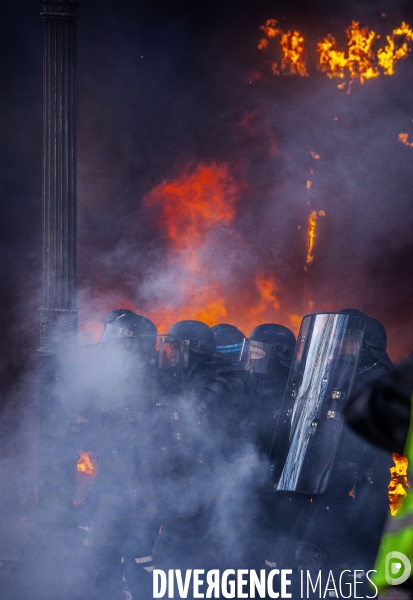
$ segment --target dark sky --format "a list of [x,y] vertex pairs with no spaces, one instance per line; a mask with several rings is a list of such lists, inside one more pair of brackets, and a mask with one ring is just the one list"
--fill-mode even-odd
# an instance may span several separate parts
[[[384,36],[404,20],[413,25],[412,3],[388,1],[327,2],[243,2],[86,0],[79,6],[78,39],[78,126],[79,278],[81,322],[98,323],[107,311],[127,301],[145,314],[157,302],[177,306],[178,278],[171,281],[171,273],[183,271],[171,258],[166,237],[142,199],[164,181],[177,180],[188,167],[194,173],[198,165],[226,164],[239,190],[236,214],[229,230],[215,232],[203,251],[204,268],[214,272],[227,302],[227,320],[235,322],[246,305],[256,302],[254,281],[258,271],[275,278],[280,309],[274,318],[289,326],[288,315],[304,315],[308,299],[315,310],[334,310],[349,306],[361,309],[382,321],[388,330],[390,354],[397,359],[411,349],[412,332],[413,253],[412,220],[413,148],[398,142],[398,134],[405,131],[413,141],[413,54],[396,66],[396,75],[354,84],[349,95],[316,69],[315,43],[331,32],[345,49],[345,29],[355,19]],[[37,1],[7,0],[2,4],[0,70],[2,84],[0,120],[1,234],[1,299],[0,330],[3,340],[1,376],[4,406],[11,388],[17,387],[25,370],[36,362],[40,276],[41,224],[42,30]],[[309,78],[272,76],[267,55],[257,49],[261,27],[269,17],[279,20],[283,29],[298,29],[306,38]],[[306,222],[312,209],[327,213],[319,219],[314,261],[304,276]],[[305,188],[311,168],[313,172],[310,193]],[[315,164],[311,150],[321,157]]]

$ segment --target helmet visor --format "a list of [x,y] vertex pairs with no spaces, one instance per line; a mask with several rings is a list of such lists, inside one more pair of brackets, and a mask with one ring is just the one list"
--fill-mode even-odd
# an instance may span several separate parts
[[100,340],[100,342],[106,342],[115,339],[122,339],[134,336],[133,332],[129,330],[113,324],[108,324],[105,328]]
[[170,336],[160,336],[159,340],[158,367],[161,369],[166,369],[179,368],[186,369],[189,362],[189,340],[179,340],[175,339]]
[[248,346],[248,351],[244,368],[247,372],[254,373],[265,374],[270,372],[273,364],[275,350],[274,345],[251,340],[250,339]]

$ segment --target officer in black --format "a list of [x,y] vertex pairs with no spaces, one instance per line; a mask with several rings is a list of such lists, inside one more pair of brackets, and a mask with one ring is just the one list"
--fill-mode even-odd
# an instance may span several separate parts
[[[387,487],[389,480],[389,468],[391,464],[391,458],[388,454],[365,443],[345,426],[341,434],[332,472],[327,489],[324,493],[314,499],[314,508],[302,541],[297,547],[296,558],[299,569],[308,570],[315,572],[322,568],[331,568],[341,572],[346,568],[367,570],[373,567],[374,559],[380,540],[380,535],[388,509]],[[386,351],[387,345],[387,338],[385,330],[381,323],[375,319],[368,317],[366,330],[360,353],[354,380],[353,389],[375,380],[390,370],[392,365]],[[354,309],[343,309],[342,314],[364,315]]]
[[[281,436],[279,419],[284,395],[296,341],[293,332],[284,326],[273,323],[258,325],[252,332],[248,341],[244,343],[243,358],[244,368],[247,374],[242,401],[243,417],[241,423],[241,439],[251,442],[263,465],[267,461],[269,456],[279,452],[279,440],[285,441]],[[249,538],[245,540],[244,567],[254,568],[258,570],[264,567],[264,561],[270,557],[274,542],[283,533],[290,510],[290,505],[279,495],[260,492],[264,469],[263,467],[256,488],[251,493],[250,505],[252,510]],[[275,428],[278,426],[279,437],[273,441]]]
[[150,496],[146,485],[151,476],[147,458],[150,441],[148,433],[150,429],[152,408],[154,404],[153,383],[156,379],[156,351],[157,329],[152,321],[127,309],[117,309],[106,316],[104,331],[97,349],[100,356],[102,373],[106,383],[91,398],[88,406],[84,412],[84,434],[81,430],[79,441],[85,449],[92,450],[98,460],[98,473],[94,484],[85,500],[85,506],[81,509],[89,512],[93,519],[87,540],[94,558],[94,568],[92,572],[96,582],[96,596],[99,600],[123,598],[122,585],[123,568],[128,566],[133,554],[142,554],[141,548],[136,548],[136,538],[141,545],[151,546],[154,536],[148,541],[147,525]]
[[174,324],[160,343],[159,354],[160,394],[154,428],[155,442],[156,469],[159,474],[159,502],[162,526],[154,547],[154,562],[159,569],[193,567],[197,565],[205,568],[210,556],[210,545],[205,543],[205,537],[211,525],[210,521],[215,499],[214,472],[222,457],[222,442],[224,438],[219,416],[222,408],[231,391],[229,383],[218,371],[221,362],[217,360],[215,339],[211,328],[204,323],[194,320],[184,320]]
[[244,394],[244,402],[246,406],[244,423],[245,437],[251,439],[261,453],[268,457],[271,450],[274,432],[282,402],[296,342],[296,338],[291,330],[281,325],[272,323],[258,325],[250,335],[249,342],[244,345],[245,359],[244,368],[248,375],[245,385]]
[[411,422],[411,400],[413,392],[413,355],[410,355],[394,368],[379,378],[357,387],[347,405],[345,411],[346,422],[358,435],[381,448],[403,455]]

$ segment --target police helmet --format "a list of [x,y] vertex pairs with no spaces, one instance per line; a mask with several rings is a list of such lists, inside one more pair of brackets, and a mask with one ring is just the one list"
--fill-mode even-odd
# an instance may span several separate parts
[[213,355],[215,352],[216,346],[214,334],[210,327],[201,321],[193,320],[182,320],[172,325],[168,332],[168,337],[181,341],[188,341],[190,350],[199,355]]
[[377,320],[369,316],[367,322],[367,327],[365,335],[365,343],[369,346],[376,349],[385,351],[387,348],[387,337],[385,329],[383,325]]
[[245,336],[237,327],[226,323],[222,323],[215,325],[211,328],[214,334],[216,345],[216,353],[229,362],[234,363],[239,361],[241,351]]
[[150,319],[126,309],[117,309],[108,314],[105,320],[105,328],[100,341],[104,342],[115,339],[145,337],[150,344],[156,345],[157,329],[155,325]]
[[128,309],[120,308],[118,309],[113,310],[105,317],[104,322],[104,327],[105,327],[109,324],[114,322],[119,316],[132,312]]
[[296,343],[296,338],[291,330],[281,325],[272,323],[258,325],[252,332],[250,336],[249,353],[251,357],[255,356],[255,360],[262,360],[264,365],[264,358],[267,363],[266,370],[260,372],[267,372],[271,367],[269,357],[271,353],[284,367],[290,367]]

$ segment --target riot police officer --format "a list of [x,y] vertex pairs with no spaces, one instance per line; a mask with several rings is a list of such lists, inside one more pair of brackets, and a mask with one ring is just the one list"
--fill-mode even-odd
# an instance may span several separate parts
[[215,465],[220,462],[222,433],[219,423],[219,411],[230,391],[229,383],[217,372],[216,347],[214,335],[209,326],[197,320],[183,320],[172,325],[167,335],[160,338],[159,355],[159,379],[158,396],[152,430],[154,446],[153,451],[154,470],[157,481],[157,502],[161,526],[153,551],[154,562],[160,568],[184,568],[188,565],[205,565],[208,560],[209,545],[205,543],[205,536],[210,526],[211,513],[215,498],[215,491],[213,483]]
[[303,321],[299,335],[300,343],[297,348],[295,367],[290,379],[291,385],[285,397],[290,399],[291,424],[287,456],[278,479],[277,489],[306,494],[312,503],[310,513],[306,515],[307,523],[295,529],[300,540],[295,555],[299,569],[317,571],[322,568],[344,569],[352,565],[354,569],[367,568],[371,563],[371,558],[378,541],[373,539],[372,530],[379,530],[387,509],[386,492],[386,475],[388,480],[388,458],[368,448],[342,426],[343,401],[347,398],[354,383],[382,371],[390,362],[385,352],[386,344],[384,328],[376,321],[368,318],[360,311],[347,309],[339,313],[309,315]]
[[96,581],[96,594],[99,599],[123,598],[122,587],[123,560],[127,568],[132,554],[142,554],[142,548],[136,548],[136,538],[140,540],[140,546],[151,546],[154,536],[148,542],[147,523],[151,510],[151,475],[147,457],[151,442],[149,434],[153,406],[155,402],[153,385],[156,379],[156,352],[157,330],[152,321],[127,309],[116,309],[106,317],[102,336],[98,347],[104,384],[94,393],[84,414],[86,419],[85,426],[92,434],[87,447],[97,454],[99,462],[98,476],[86,502],[85,509],[91,512],[93,520],[88,541],[94,557],[94,573]]
[[293,332],[284,326],[273,323],[259,325],[252,331],[248,343],[244,343],[245,360],[244,369],[249,374],[245,384],[244,399],[248,407],[246,412],[245,427],[249,430],[245,433],[253,440],[260,452],[268,456],[272,445],[274,430],[280,411],[296,342]]
[[[240,438],[250,442],[263,463],[271,455],[278,454],[285,440],[280,434],[280,419],[283,398],[296,342],[293,332],[284,326],[272,323],[258,325],[252,332],[248,341],[244,342],[243,355],[242,359],[247,376],[242,401],[244,410]],[[290,504],[285,504],[285,498],[260,492],[259,488],[262,483],[262,472],[256,489],[251,490],[250,506],[255,507],[251,519],[251,527],[245,542],[244,565],[258,569],[262,568],[275,539],[282,534],[289,516]],[[274,440],[274,430],[277,426],[279,433]]]

